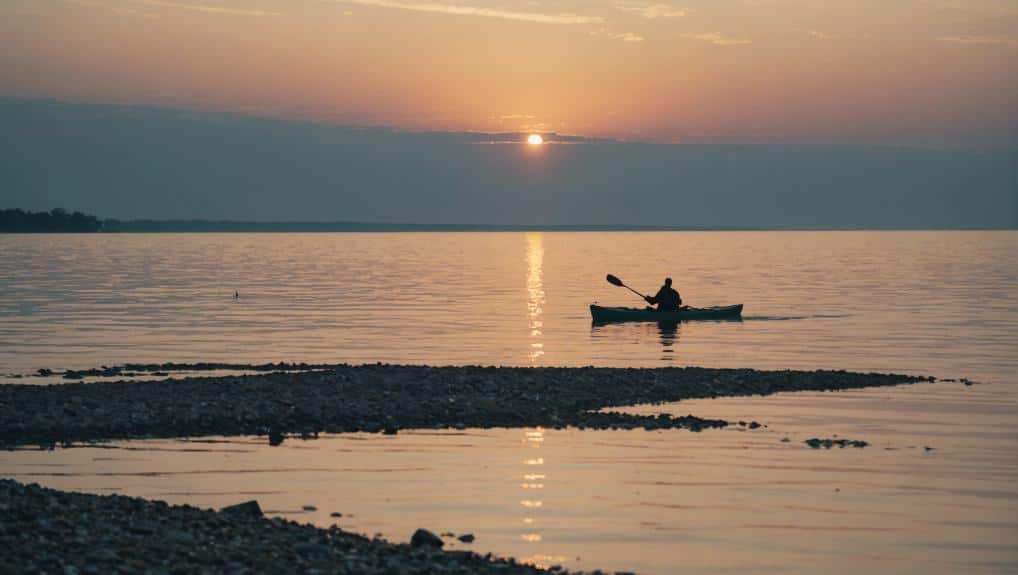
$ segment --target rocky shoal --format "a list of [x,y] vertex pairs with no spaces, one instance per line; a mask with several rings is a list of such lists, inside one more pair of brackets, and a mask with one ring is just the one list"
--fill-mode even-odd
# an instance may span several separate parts
[[47,385],[0,384],[0,446],[36,445],[142,437],[189,437],[215,435],[265,435],[275,444],[291,433],[310,437],[320,432],[396,432],[412,428],[521,427],[525,426],[645,429],[684,428],[694,431],[727,425],[726,421],[684,417],[635,415],[604,411],[613,407],[701,398],[753,395],[802,390],[825,391],[932,381],[927,377],[838,371],[762,371],[747,369],[674,368],[429,367],[378,365],[339,365],[320,370],[217,377]]
[[0,573],[41,573],[59,575],[87,575],[111,573],[182,574],[200,573],[241,575],[248,573],[339,573],[407,575],[421,573],[495,573],[509,575],[565,572],[558,569],[544,570],[505,559],[463,551],[445,551],[421,542],[421,535],[415,534],[415,544],[395,544],[346,532],[334,526],[326,530],[277,518],[263,518],[260,513],[205,510],[189,506],[172,506],[163,502],[116,495],[96,495],[59,491],[0,478]]

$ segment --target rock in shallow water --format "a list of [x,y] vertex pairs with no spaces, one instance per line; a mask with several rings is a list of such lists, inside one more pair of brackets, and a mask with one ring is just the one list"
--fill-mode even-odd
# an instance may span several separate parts
[[829,449],[835,446],[842,448],[848,447],[863,448],[869,446],[868,442],[860,440],[836,439],[827,439],[811,438],[803,442],[813,449],[826,448],[824,449]]
[[411,540],[411,546],[416,547],[423,547],[442,548],[444,544],[440,537],[429,531],[424,529],[417,529],[413,534]]
[[225,514],[246,517],[262,517],[263,513],[260,506],[256,500],[252,500],[222,508],[221,512]]

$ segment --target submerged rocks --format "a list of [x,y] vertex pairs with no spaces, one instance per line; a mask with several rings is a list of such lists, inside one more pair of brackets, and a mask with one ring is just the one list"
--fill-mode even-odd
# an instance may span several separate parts
[[827,439],[811,438],[804,441],[805,444],[814,449],[818,449],[822,447],[826,449],[830,449],[835,446],[842,448],[848,447],[863,448],[869,446],[868,442],[859,440],[837,439]]

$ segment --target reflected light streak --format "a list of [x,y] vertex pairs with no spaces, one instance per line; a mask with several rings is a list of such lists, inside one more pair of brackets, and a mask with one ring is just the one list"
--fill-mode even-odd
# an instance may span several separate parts
[[536,554],[534,555],[520,560],[523,562],[528,563],[542,569],[547,569],[552,566],[557,565],[561,565],[570,559],[563,555],[554,555]]
[[543,308],[545,301],[545,292],[543,286],[543,234],[539,232],[526,233],[527,289],[528,318],[531,340],[528,358],[532,364],[537,362],[544,354],[544,346],[540,339],[542,335],[543,321]]
[[[528,526],[527,530],[520,534],[521,540],[528,542],[540,542],[543,538],[541,534],[533,531],[534,518],[531,514],[536,510],[542,508],[544,503],[539,499],[520,499],[520,505],[527,510],[523,519],[523,524]],[[523,472],[524,481],[519,484],[521,489],[530,496],[538,495],[534,490],[543,490],[545,486],[539,481],[545,479],[545,475],[540,473]],[[540,427],[524,430],[524,444],[535,449],[540,449],[545,439],[545,430]],[[525,465],[544,465],[543,458],[523,460]]]

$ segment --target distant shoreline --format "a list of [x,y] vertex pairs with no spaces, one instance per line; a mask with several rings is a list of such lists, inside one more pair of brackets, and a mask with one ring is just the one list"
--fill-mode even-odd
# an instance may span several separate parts
[[690,226],[686,225],[592,224],[558,224],[536,225],[504,224],[472,224],[333,221],[258,221],[191,219],[145,219],[121,220],[114,218],[102,219],[93,215],[56,208],[48,212],[31,212],[18,209],[0,209],[0,234],[81,233],[394,233],[417,232],[678,232],[701,232],[714,231],[731,232],[754,231],[1011,231],[1018,228],[950,227],[808,227],[725,226],[719,225]]
[[996,228],[868,227],[784,227],[780,228],[735,226],[651,226],[629,225],[495,225],[473,224],[417,224],[350,222],[276,222],[208,221],[147,220],[114,222],[105,220],[102,229],[91,231],[65,230],[12,230],[0,228],[0,234],[79,234],[84,233],[117,234],[200,233],[404,233],[496,232],[791,232],[824,231],[836,232],[851,231],[1014,231],[1018,228]]

